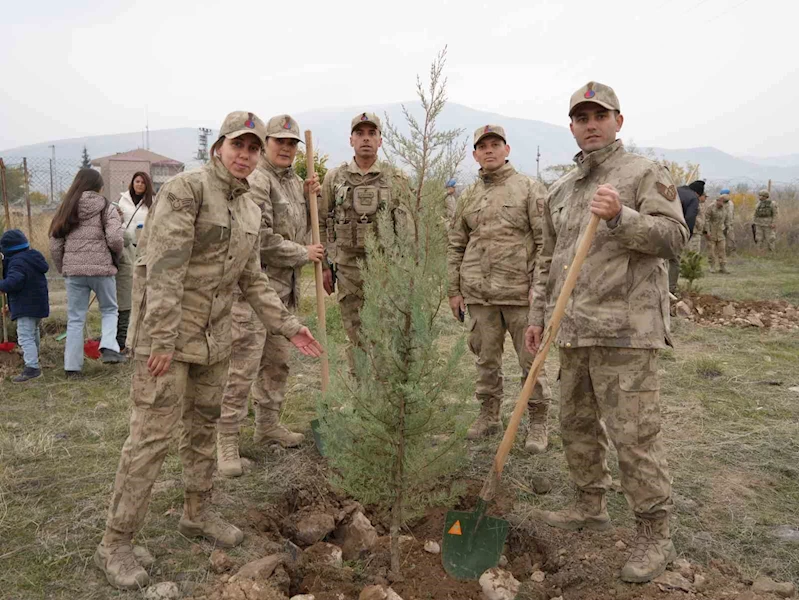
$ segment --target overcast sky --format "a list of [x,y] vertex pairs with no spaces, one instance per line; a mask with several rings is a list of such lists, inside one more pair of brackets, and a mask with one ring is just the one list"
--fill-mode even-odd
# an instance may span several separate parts
[[197,0],[39,0],[35,2],[4,2],[0,18],[0,148],[65,138],[142,130],[147,106],[151,129],[218,125],[229,110],[252,110],[261,116],[339,106],[363,106],[413,99],[415,74],[425,74],[436,52],[448,44],[449,99],[471,107],[566,126],[569,94],[591,78],[615,87],[627,122],[621,136],[638,144],[677,148],[715,146],[730,153],[769,156],[797,152],[798,121],[791,116],[799,94],[799,55],[796,44],[799,3],[792,0],[704,0],[542,1],[406,0],[399,2],[309,0],[282,4],[270,1],[240,3]]

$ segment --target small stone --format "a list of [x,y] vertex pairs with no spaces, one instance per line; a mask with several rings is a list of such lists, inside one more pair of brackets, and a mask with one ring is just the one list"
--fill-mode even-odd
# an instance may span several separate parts
[[373,548],[377,541],[378,536],[377,532],[369,520],[362,512],[358,511],[352,517],[349,523],[341,525],[336,529],[335,538],[340,543],[343,553],[344,560],[354,560],[359,559],[362,553],[367,552]]
[[794,544],[799,544],[799,529],[786,525],[782,525],[772,529],[772,535],[783,542]]
[[107,409],[108,409],[109,405],[107,403],[103,402],[98,402],[95,406],[95,411],[103,411]]
[[301,519],[297,524],[297,541],[302,544],[311,545],[322,540],[335,529],[335,521],[332,515],[322,513],[313,513]]
[[508,563],[509,562],[507,557],[503,554],[500,558],[498,564],[499,567],[503,568],[507,567]]
[[306,550],[303,554],[303,564],[314,564],[340,568],[343,566],[342,550],[338,547],[332,544],[324,542],[318,542]]
[[54,439],[58,441],[62,441],[68,439],[68,434],[64,432],[59,433],[55,434]]
[[520,582],[515,579],[511,573],[498,568],[492,568],[483,573],[480,578],[479,582],[486,600],[513,600],[516,596],[519,590]]
[[532,476],[531,481],[532,487],[534,492],[539,495],[543,495],[549,493],[552,489],[552,483],[550,479],[546,477],[540,476]]
[[10,431],[17,431],[21,429],[21,426],[19,422],[8,422],[5,424],[5,428]]
[[700,574],[695,574],[694,579],[694,586],[697,592],[702,591],[706,587],[707,583],[707,578]]
[[757,314],[753,314],[746,318],[746,322],[754,326],[761,328],[766,327],[761,319]]
[[533,581],[537,583],[541,583],[545,580],[546,576],[546,574],[542,571],[538,570],[533,572],[530,578]]
[[623,551],[627,549],[627,546],[625,542],[621,540],[618,540],[615,544],[615,546],[618,550]]
[[652,581],[663,591],[666,592],[673,590],[678,590],[686,592],[693,592],[694,590],[693,584],[679,573],[671,571],[666,571]]
[[285,540],[282,550],[286,557],[286,561],[290,564],[294,565],[299,561],[302,554],[302,550],[295,544],[289,540]]
[[177,584],[173,582],[162,582],[148,587],[144,595],[145,600],[176,600],[181,597],[180,590]]
[[788,388],[790,392],[791,391],[797,393],[799,393],[799,386],[793,386],[795,387],[790,387]]
[[765,576],[759,576],[754,582],[752,586],[752,591],[756,593],[768,593],[776,595],[783,598],[790,598],[794,596],[796,591],[795,584],[788,582],[782,583],[776,582],[770,578]]
[[282,555],[270,555],[248,563],[241,567],[231,580],[254,579],[265,580],[269,578],[282,561]]
[[441,550],[439,543],[431,540],[432,541],[427,541],[424,545],[424,551],[425,551],[431,554],[439,554]]
[[679,558],[673,562],[673,568],[677,571],[684,577],[690,581],[693,577],[693,569],[691,563],[687,560],[683,558]]
[[731,317],[735,316],[736,313],[735,308],[733,304],[726,304],[722,309],[722,314],[727,317],[731,318]]
[[241,456],[240,460],[243,472],[246,473],[251,472],[254,466],[254,462],[250,459]]
[[684,301],[679,301],[675,306],[676,314],[683,317],[689,317],[692,313],[691,307]]
[[233,567],[233,563],[229,556],[223,551],[219,549],[216,549],[212,551],[209,559],[212,571],[217,574],[220,574],[231,569]]
[[289,599],[291,600],[315,600],[315,596],[311,594],[302,594],[300,595],[293,596]]
[[226,583],[228,582],[230,578],[230,574],[226,573],[220,576],[220,582],[222,583]]
[[358,600],[403,600],[392,588],[381,585],[372,585],[363,589],[359,596]]

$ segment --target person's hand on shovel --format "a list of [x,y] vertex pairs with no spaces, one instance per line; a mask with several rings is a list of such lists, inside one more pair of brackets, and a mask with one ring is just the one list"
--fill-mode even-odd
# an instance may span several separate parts
[[610,184],[601,184],[598,188],[591,202],[590,207],[591,212],[606,221],[614,220],[620,213],[622,209],[622,205],[619,198],[619,194],[615,187]]
[[525,333],[525,347],[531,355],[536,355],[540,347],[544,328],[539,326],[529,326]]

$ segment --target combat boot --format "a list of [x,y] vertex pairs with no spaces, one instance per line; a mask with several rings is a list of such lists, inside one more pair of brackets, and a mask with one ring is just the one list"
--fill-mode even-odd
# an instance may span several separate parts
[[127,534],[107,529],[103,538],[94,555],[94,561],[96,566],[105,573],[107,581],[115,588],[129,590],[141,589],[149,585],[150,580],[148,574],[138,561],[132,543],[132,534]]
[[466,435],[466,439],[474,440],[491,435],[497,432],[501,429],[500,410],[500,400],[494,398],[482,399],[480,414],[477,419],[469,429]]
[[291,448],[296,447],[302,444],[305,438],[304,434],[292,432],[279,422],[279,410],[262,408],[256,404],[256,419],[254,435],[254,442],[258,444],[278,443],[285,448]]
[[217,439],[217,448],[218,470],[219,474],[225,477],[237,477],[241,476],[243,472],[242,465],[239,453],[239,432],[227,433],[219,432]]
[[676,558],[676,551],[670,536],[668,517],[662,510],[660,515],[656,518],[637,516],[637,533],[631,553],[621,572],[621,579],[626,582],[637,583],[643,583],[648,582],[662,574],[670,562]]
[[540,511],[537,516],[548,525],[562,529],[575,531],[583,528],[600,531],[611,528],[610,518],[607,511],[606,500],[604,492],[590,492],[578,490],[576,500],[573,506],[560,511]]
[[548,403],[531,404],[528,407],[530,421],[527,435],[525,443],[525,450],[532,454],[537,454],[545,452],[548,444],[547,427]]
[[179,532],[188,537],[203,537],[223,547],[234,547],[242,543],[244,536],[243,532],[233,525],[224,520],[221,516],[210,508],[210,491],[208,492],[186,492],[184,499],[184,510],[178,526]]

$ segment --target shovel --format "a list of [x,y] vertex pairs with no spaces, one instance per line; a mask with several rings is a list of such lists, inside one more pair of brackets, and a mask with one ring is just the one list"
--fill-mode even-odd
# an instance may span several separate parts
[[0,352],[9,353],[13,352],[17,344],[8,341],[7,322],[5,312],[5,295],[0,293],[0,319],[2,319],[2,343],[0,343]]
[[458,580],[477,580],[486,570],[498,565],[510,525],[506,520],[485,515],[489,503],[495,495],[509,453],[512,446],[529,398],[546,359],[552,341],[556,336],[570,296],[576,283],[582,265],[594,238],[600,217],[593,214],[579,243],[572,263],[539,348],[518,399],[488,476],[481,491],[474,511],[449,511],[446,515],[443,534],[442,560],[446,573]]

